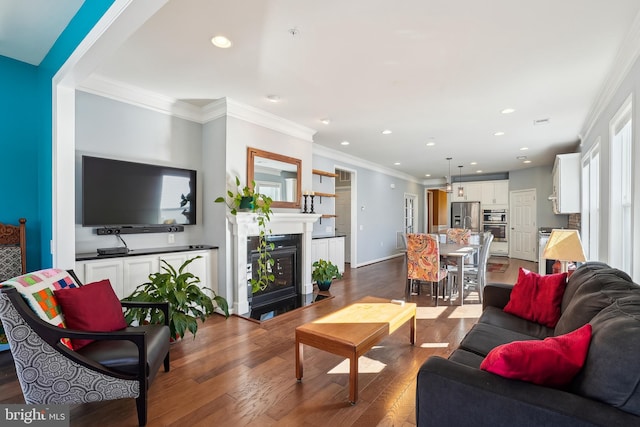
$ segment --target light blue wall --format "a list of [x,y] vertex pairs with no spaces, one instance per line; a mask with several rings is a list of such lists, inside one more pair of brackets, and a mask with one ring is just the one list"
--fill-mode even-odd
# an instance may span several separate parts
[[[568,223],[568,215],[560,214],[554,214],[551,201],[547,197],[552,194],[553,179],[552,181],[552,165],[534,167],[522,170],[512,171],[509,174],[509,191],[517,190],[536,189],[536,198],[537,227],[567,227]],[[579,191],[579,187],[575,191]]]
[[0,221],[15,223],[18,217],[26,216],[28,228],[28,270],[51,266],[50,242],[52,238],[52,95],[51,82],[56,73],[95,24],[111,5],[114,0],[86,0],[76,15],[65,29],[40,65],[36,67],[0,56],[0,86],[2,97],[0,112],[1,146],[3,153],[9,153],[16,160],[3,162],[3,178],[0,188],[2,203],[0,210]]
[[640,279],[640,225],[640,209],[636,208],[640,205],[640,174],[637,167],[640,162],[640,111],[637,94],[640,89],[640,59],[638,59],[624,78],[609,101],[597,117],[588,133],[585,131],[581,152],[585,153],[595,145],[596,141],[600,140],[600,215],[599,228],[600,236],[598,248],[599,260],[609,263],[609,241],[610,217],[609,213],[611,180],[610,179],[610,164],[611,160],[610,151],[609,125],[611,120],[628,97],[632,95],[633,111],[632,109],[633,137],[632,149],[633,155],[634,193],[632,202],[634,207],[634,238],[633,242],[634,262],[634,272],[629,272],[636,281]]
[[[76,90],[76,189],[76,253],[94,253],[98,247],[120,246],[116,236],[99,236],[95,234],[95,227],[82,227],[82,188],[81,177],[82,171],[81,156],[86,155],[197,170],[197,224],[185,226],[185,231],[174,235],[176,241],[172,244],[168,243],[167,234],[159,233],[126,235],[125,239],[129,248],[136,249],[155,247],[166,247],[209,243],[202,240],[203,229],[202,195],[205,190],[202,148],[202,124],[137,106]],[[211,198],[205,198],[204,203],[208,202]]]
[[[403,208],[405,193],[415,194],[418,198],[418,218],[419,230],[424,230],[424,189],[421,184],[392,176],[378,171],[351,164],[342,160],[336,160],[314,154],[313,159],[313,169],[332,171],[336,168],[355,171],[356,179],[356,186],[351,189],[356,198],[357,220],[357,259],[352,261],[352,266],[362,265],[386,259],[399,253],[397,246],[397,232],[403,231],[404,212]],[[322,228],[326,225],[323,219]],[[322,230],[317,230],[323,235]]]

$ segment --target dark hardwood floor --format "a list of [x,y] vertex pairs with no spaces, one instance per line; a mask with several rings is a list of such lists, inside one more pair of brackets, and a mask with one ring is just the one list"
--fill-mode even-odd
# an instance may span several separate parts
[[[330,291],[335,297],[306,308],[282,315],[259,324],[236,316],[226,319],[218,315],[211,317],[199,329],[196,339],[188,338],[171,346],[171,370],[168,374],[161,369],[149,391],[148,426],[409,426],[415,425],[415,385],[417,372],[422,363],[431,355],[448,356],[477,319],[468,313],[480,312],[476,304],[465,304],[465,309],[440,303],[441,307],[419,309],[416,346],[411,346],[408,338],[410,326],[405,325],[366,354],[359,376],[359,402],[354,406],[348,405],[348,366],[337,373],[328,373],[343,362],[343,358],[309,347],[305,347],[305,371],[302,383],[296,381],[294,367],[294,331],[297,326],[329,313],[367,295],[390,298],[403,298],[405,285],[403,257],[347,271],[343,279],[333,283]],[[71,426],[133,426],[138,425],[134,399],[126,399],[71,406]],[[6,357],[0,357],[0,403],[24,403],[13,365]],[[512,259],[505,273],[489,273],[488,282],[515,283],[519,266],[534,269],[535,263]],[[428,292],[410,298],[421,307],[434,307]],[[371,373],[361,372],[370,365]],[[472,293],[466,301],[471,302],[474,298]]]

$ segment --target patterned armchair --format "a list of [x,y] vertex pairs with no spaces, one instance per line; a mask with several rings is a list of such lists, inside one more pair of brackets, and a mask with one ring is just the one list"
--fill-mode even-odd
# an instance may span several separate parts
[[[139,423],[142,427],[147,421],[147,391],[162,363],[165,371],[169,371],[169,303],[122,302],[122,306],[153,308],[163,310],[165,325],[149,325],[129,327],[111,332],[89,332],[65,328],[63,323],[59,325],[61,314],[54,296],[54,291],[82,286],[72,271],[48,269],[27,274],[2,283],[0,290],[0,318],[5,328],[25,402],[29,404],[69,404],[128,398],[135,398]],[[78,349],[69,348],[69,339],[93,341]]]
[[[407,268],[409,283],[407,293],[410,293],[414,284],[414,280],[421,281],[431,282],[432,286],[432,297],[435,296],[436,305],[438,305],[438,289],[441,281],[447,278],[448,273],[447,270],[441,267],[439,247],[439,240],[436,236],[428,234],[407,234]],[[420,282],[417,288],[419,294],[420,286]],[[443,288],[443,296],[446,295]]]

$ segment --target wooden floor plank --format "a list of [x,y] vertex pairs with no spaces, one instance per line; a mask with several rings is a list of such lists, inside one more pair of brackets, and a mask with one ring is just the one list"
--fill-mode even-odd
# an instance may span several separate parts
[[[388,298],[404,298],[405,284],[403,258],[397,258],[356,269],[347,269],[344,279],[333,283],[330,291],[334,298],[260,324],[235,316],[226,319],[218,315],[210,317],[200,328],[195,339],[188,337],[171,346],[172,369],[169,373],[159,372],[149,391],[149,426],[310,426],[415,426],[415,386],[417,372],[426,359],[433,355],[447,357],[456,347],[477,318],[455,318],[456,307],[432,310],[439,313],[435,318],[417,320],[417,339],[415,347],[409,344],[407,324],[386,338],[364,356],[386,365],[380,372],[359,374],[359,402],[352,407],[348,402],[349,386],[348,373],[328,374],[345,359],[311,347],[305,346],[305,368],[303,382],[297,383],[295,376],[295,327],[330,313],[367,295]],[[71,427],[87,426],[116,427],[137,425],[135,402],[131,399],[71,406]],[[0,354],[0,403],[24,403],[12,361]],[[489,282],[514,283],[520,266],[535,270],[535,263],[511,259],[505,273],[488,273]],[[420,307],[434,307],[434,302],[427,293],[409,298]],[[445,347],[433,347],[434,343]]]

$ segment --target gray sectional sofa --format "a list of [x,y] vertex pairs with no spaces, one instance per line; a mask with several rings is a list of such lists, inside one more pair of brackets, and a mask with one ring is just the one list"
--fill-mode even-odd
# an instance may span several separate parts
[[[570,276],[563,296],[560,319],[555,328],[549,328],[506,313],[502,309],[508,303],[512,285],[490,284],[485,287],[483,303],[483,314],[449,358],[431,357],[420,368],[417,379],[416,402],[417,426],[489,426],[493,427],[588,426],[640,426],[640,286],[636,285],[626,273],[599,262],[591,262],[582,265]],[[518,340],[537,340],[570,332],[587,323],[592,323],[592,336],[584,367],[568,386],[561,388],[552,388],[502,377],[479,369],[484,357],[496,346]]]

